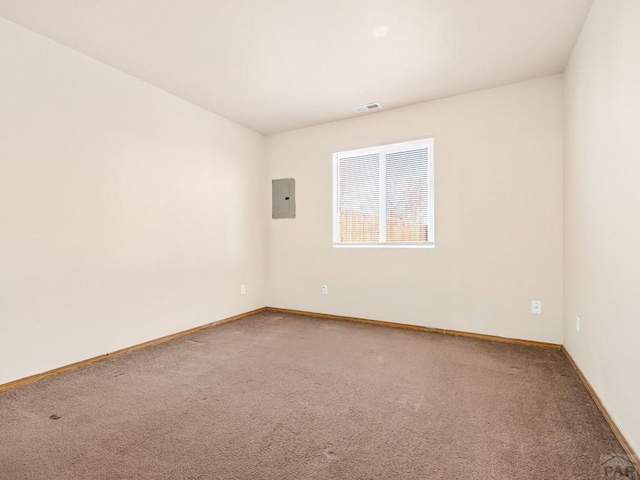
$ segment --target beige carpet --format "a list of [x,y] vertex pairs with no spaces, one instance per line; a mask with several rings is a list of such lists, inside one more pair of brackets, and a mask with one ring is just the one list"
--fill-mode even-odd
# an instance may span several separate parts
[[606,455],[624,452],[560,351],[493,343],[470,339],[366,325],[265,313],[0,394],[0,480],[150,479],[519,479],[602,479],[600,462]]

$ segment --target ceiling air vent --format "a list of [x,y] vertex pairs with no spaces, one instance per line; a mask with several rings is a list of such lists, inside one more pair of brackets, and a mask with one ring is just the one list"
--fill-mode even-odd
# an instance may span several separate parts
[[372,103],[367,105],[355,107],[353,110],[358,113],[361,113],[381,108],[381,105],[378,103]]

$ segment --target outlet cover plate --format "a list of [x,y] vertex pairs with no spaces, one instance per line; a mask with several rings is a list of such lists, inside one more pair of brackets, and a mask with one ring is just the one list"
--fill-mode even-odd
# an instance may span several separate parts
[[531,313],[534,314],[541,314],[542,312],[542,302],[537,300],[532,300],[531,305]]

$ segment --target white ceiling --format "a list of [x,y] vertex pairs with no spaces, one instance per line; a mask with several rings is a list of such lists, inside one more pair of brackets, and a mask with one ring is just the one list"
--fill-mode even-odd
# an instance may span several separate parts
[[0,0],[1,16],[265,135],[357,115],[352,107],[379,101],[383,110],[562,72],[593,0],[18,0]]

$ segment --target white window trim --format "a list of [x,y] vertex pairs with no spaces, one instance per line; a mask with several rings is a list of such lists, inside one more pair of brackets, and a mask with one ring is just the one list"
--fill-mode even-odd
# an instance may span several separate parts
[[[333,154],[333,248],[435,248],[435,221],[434,168],[434,141],[433,137],[422,139],[338,152]],[[429,218],[428,231],[430,233],[428,242],[386,242],[386,229],[382,227],[386,222],[386,182],[386,168],[384,168],[387,154],[399,152],[413,148],[427,146],[429,153],[428,173],[429,181],[429,195],[428,204]],[[340,242],[340,222],[338,176],[338,168],[339,160],[344,157],[361,156],[380,153],[380,232],[381,242],[347,243]]]

